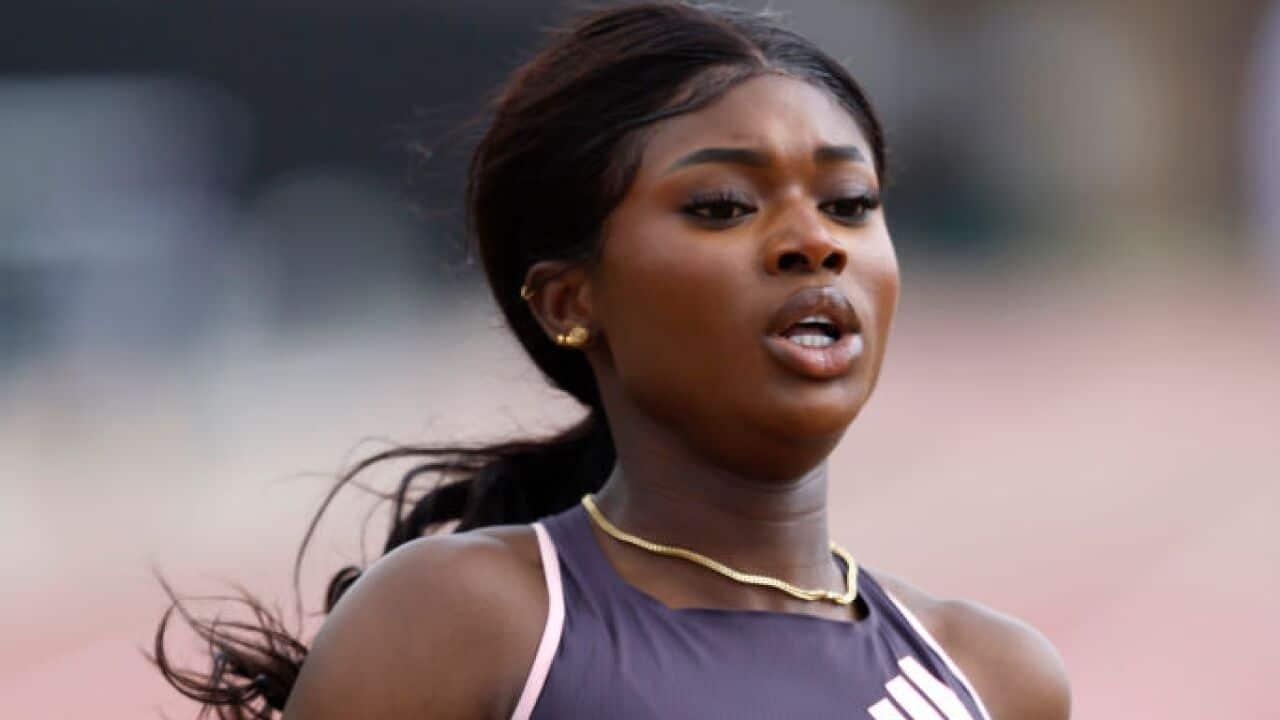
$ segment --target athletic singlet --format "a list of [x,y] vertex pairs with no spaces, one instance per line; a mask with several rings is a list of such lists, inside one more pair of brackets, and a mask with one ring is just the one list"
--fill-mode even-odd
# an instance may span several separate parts
[[622,579],[597,544],[586,509],[578,506],[535,524],[549,599],[549,613],[531,669],[513,715],[516,720],[583,718],[618,720],[706,718],[731,719],[990,720],[979,698],[960,670],[914,616],[867,573],[858,569],[858,592],[868,612],[860,622],[845,622],[781,612],[668,607]]

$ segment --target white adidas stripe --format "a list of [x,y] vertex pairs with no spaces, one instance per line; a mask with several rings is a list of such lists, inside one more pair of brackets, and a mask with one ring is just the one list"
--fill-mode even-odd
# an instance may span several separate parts
[[879,701],[868,708],[868,711],[875,720],[908,720],[897,709],[890,700],[886,698]]
[[[944,720],[928,701],[904,677],[900,675],[887,682],[886,687],[890,695],[912,720]],[[953,717],[946,720],[958,720]]]
[[913,657],[907,657],[899,660],[899,666],[907,678],[926,695],[933,704],[944,713],[949,720],[973,720],[970,714],[954,691],[931,674]]
[[974,720],[954,691],[931,674],[913,657],[900,658],[898,663],[903,672],[887,682],[885,686],[888,696],[867,708],[868,712],[874,720]]

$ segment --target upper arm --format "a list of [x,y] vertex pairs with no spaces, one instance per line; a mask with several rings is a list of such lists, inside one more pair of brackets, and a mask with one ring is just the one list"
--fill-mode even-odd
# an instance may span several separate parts
[[962,670],[982,699],[993,720],[1066,720],[1070,717],[1071,701],[1068,675],[1060,655],[1045,636],[1027,624],[974,603],[959,601],[938,601],[901,580],[877,574],[878,578],[916,615]]
[[378,561],[338,604],[317,635],[289,699],[285,715],[289,720],[325,720],[329,718],[488,718],[508,713],[536,646],[547,602],[537,568],[490,536],[452,536],[411,542]]

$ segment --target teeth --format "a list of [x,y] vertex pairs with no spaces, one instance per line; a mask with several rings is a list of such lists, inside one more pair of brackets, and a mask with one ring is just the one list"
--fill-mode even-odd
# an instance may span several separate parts
[[803,318],[795,324],[814,323],[824,323],[834,325],[836,324],[834,320],[825,315],[814,315]]
[[815,348],[820,348],[829,346],[837,342],[833,339],[824,335],[814,335],[804,334],[792,336],[788,339],[792,342],[804,347]]

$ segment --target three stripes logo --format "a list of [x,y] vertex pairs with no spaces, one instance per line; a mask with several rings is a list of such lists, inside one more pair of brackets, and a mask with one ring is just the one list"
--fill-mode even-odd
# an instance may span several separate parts
[[899,660],[898,665],[902,672],[886,683],[887,696],[869,707],[868,712],[874,720],[973,720],[972,716],[953,690],[930,674],[915,658],[907,657]]

